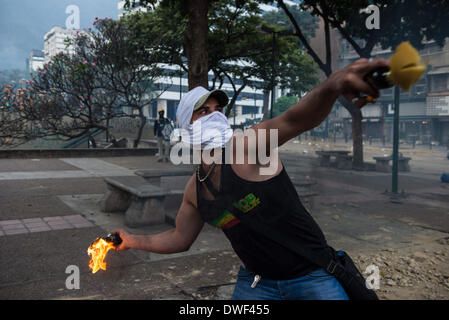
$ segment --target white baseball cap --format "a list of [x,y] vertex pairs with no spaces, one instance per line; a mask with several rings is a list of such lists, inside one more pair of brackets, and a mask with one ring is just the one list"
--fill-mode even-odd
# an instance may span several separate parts
[[217,89],[210,91],[201,86],[198,86],[186,93],[181,99],[178,107],[176,116],[178,124],[180,128],[187,129],[190,123],[192,116],[193,112],[201,107],[209,97],[215,97],[221,106],[224,107],[227,105],[229,100],[227,95],[224,91]]

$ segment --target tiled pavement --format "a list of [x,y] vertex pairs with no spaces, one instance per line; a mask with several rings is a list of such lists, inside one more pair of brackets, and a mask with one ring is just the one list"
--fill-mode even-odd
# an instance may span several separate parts
[[96,226],[95,225],[80,215],[69,215],[67,216],[57,216],[38,218],[7,220],[0,221],[0,236],[40,232],[55,230],[70,229],[76,229]]
[[16,171],[0,172],[0,180],[18,180],[49,179],[53,179],[57,178],[61,179],[68,178],[80,178],[114,176],[125,176],[134,175],[134,171],[109,163],[100,159],[90,158],[69,158],[65,159],[60,159],[61,162],[82,170],[61,170],[39,171]]
[[[6,165],[6,170],[0,170],[0,182],[8,182],[8,180],[19,183],[22,181],[41,181],[40,184],[45,184],[45,180],[49,181],[45,187],[47,192],[53,193],[55,190],[49,190],[50,186],[55,183],[50,180],[59,179],[101,178],[107,176],[113,176],[134,175],[134,170],[101,159],[91,158],[63,158],[61,159],[20,159],[15,162],[8,159],[1,159],[0,162]],[[56,230],[85,228],[97,226],[79,214],[77,215],[65,215],[27,218],[26,216],[21,219],[0,220],[0,236],[17,235],[29,233],[42,232]],[[137,159],[132,158],[139,167],[150,165],[153,159],[152,157],[137,157]],[[42,171],[48,168],[52,169],[48,171]],[[118,161],[116,158],[110,158],[113,160]],[[34,191],[32,191],[33,196],[30,199],[34,197]],[[15,196],[15,192],[10,193]]]

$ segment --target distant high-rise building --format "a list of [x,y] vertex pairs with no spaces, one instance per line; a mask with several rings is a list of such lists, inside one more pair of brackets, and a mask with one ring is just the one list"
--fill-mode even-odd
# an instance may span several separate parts
[[44,39],[44,47],[45,61],[48,62],[52,57],[61,52],[72,54],[74,53],[74,48],[72,44],[67,45],[66,39],[73,39],[77,31],[79,30],[67,29],[58,26],[54,26],[49,32],[45,34]]
[[33,72],[38,70],[38,69],[42,68],[45,62],[45,58],[44,53],[42,50],[31,50],[31,51],[27,59],[26,58],[27,64],[27,69],[29,72]]

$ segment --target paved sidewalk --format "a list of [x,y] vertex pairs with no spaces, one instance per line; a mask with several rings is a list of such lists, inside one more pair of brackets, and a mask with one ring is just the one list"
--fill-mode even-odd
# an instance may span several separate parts
[[19,234],[57,230],[79,228],[90,227],[94,226],[93,224],[84,218],[80,215],[70,215],[68,216],[56,216],[50,217],[36,218],[12,220],[6,220],[0,221],[0,235],[8,235]]

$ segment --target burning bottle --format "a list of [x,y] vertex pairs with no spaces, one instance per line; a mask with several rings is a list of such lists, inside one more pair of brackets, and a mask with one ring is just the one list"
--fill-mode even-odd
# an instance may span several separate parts
[[109,234],[105,237],[101,237],[96,239],[89,247],[87,251],[88,255],[92,257],[89,263],[89,267],[92,271],[92,273],[96,273],[99,269],[106,270],[106,262],[103,260],[106,258],[107,252],[111,249],[115,249],[123,241],[118,234]]

